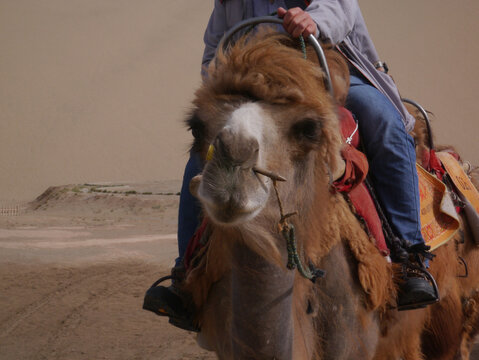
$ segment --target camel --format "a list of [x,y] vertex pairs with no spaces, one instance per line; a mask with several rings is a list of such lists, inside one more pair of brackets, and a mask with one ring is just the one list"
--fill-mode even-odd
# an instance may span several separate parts
[[[428,355],[426,359],[444,359],[467,360],[479,332],[479,249],[474,240],[463,213],[461,213],[461,228],[457,235],[444,247],[437,249],[438,260],[431,263],[431,272],[443,282],[442,301],[430,308],[422,341],[423,352]],[[428,158],[431,144],[430,139],[431,134],[427,131],[426,120],[423,114],[416,108],[406,103],[406,108],[417,120],[412,134],[416,141],[417,162],[421,163]],[[464,167],[475,187],[479,190],[479,167],[473,168],[469,163],[464,163]],[[436,151],[450,151],[457,153],[453,146],[436,146]],[[444,271],[444,267],[455,265],[457,269],[456,275]],[[462,275],[468,273],[467,278]]]
[[[293,40],[284,35],[260,33],[247,41],[239,40],[227,53],[220,50],[206,80],[196,93],[194,108],[187,122],[195,137],[192,147],[207,160],[202,175],[192,181],[192,191],[198,198],[209,221],[206,231],[208,242],[202,249],[182,286],[190,294],[200,332],[197,339],[201,346],[216,353],[222,359],[399,359],[412,360],[449,358],[448,349],[432,346],[442,332],[448,331],[454,335],[454,353],[467,355],[467,350],[478,329],[477,290],[478,251],[469,240],[463,244],[457,239],[440,248],[431,266],[443,298],[435,308],[402,312],[395,311],[396,285],[393,280],[394,267],[380,252],[344,197],[331,189],[330,178],[341,166],[341,137],[338,125],[337,107],[342,95],[332,98],[325,88],[323,73],[313,61],[303,59]],[[324,271],[325,276],[312,281],[287,268],[288,248],[278,224],[281,217],[282,230],[294,225],[300,263],[307,269],[311,266]],[[346,65],[331,48],[327,52],[335,93],[344,95]],[[463,269],[457,260],[457,253],[463,255],[473,276],[458,280],[457,276]],[[444,329],[446,322],[437,319],[440,311],[454,322],[452,328]],[[461,304],[463,298],[474,305]]]

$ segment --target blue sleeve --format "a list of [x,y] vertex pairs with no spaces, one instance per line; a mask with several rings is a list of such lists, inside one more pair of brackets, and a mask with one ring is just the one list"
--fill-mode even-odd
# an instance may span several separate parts
[[219,0],[215,0],[214,8],[209,20],[204,36],[204,40],[205,48],[202,60],[202,73],[204,76],[205,69],[213,58],[218,44],[227,29],[225,6]]

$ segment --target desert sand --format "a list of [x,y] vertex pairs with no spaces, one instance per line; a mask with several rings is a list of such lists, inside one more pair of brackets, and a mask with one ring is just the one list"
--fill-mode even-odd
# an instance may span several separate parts
[[[217,358],[211,353],[200,349],[195,340],[195,334],[178,329],[168,324],[167,319],[141,309],[144,292],[159,276],[167,275],[176,255],[176,215],[179,197],[176,191],[179,182],[164,182],[137,184],[95,184],[52,187],[34,201],[19,209],[17,215],[0,216],[0,360],[51,360],[130,359],[193,360],[211,360]],[[471,359],[479,359],[479,348]]]
[[[91,0],[0,0],[0,232],[0,359],[214,359],[195,344],[194,335],[168,325],[167,320],[141,310],[143,293],[154,280],[168,272],[176,255],[176,217],[181,176],[186,159],[190,137],[183,124],[195,90],[199,86],[203,33],[214,1],[194,0],[163,1]],[[455,145],[465,159],[479,165],[478,123],[475,110],[476,96],[479,92],[477,59],[479,47],[476,37],[479,30],[479,2],[472,0],[453,2],[389,0],[380,2],[361,2],[363,12],[379,53],[388,64],[403,96],[414,99],[431,111],[437,143]]]
[[189,359],[213,359],[213,355],[202,350],[196,345],[194,334],[176,328],[168,324],[167,319],[141,309],[144,292],[159,277],[168,274],[177,252],[176,242],[177,182],[162,183],[73,186],[51,188],[35,201],[22,208],[16,216],[0,216],[0,360],[36,359],[159,359],[166,360]]

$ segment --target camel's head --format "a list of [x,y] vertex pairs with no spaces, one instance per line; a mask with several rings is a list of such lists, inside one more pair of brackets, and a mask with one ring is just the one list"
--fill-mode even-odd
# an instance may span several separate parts
[[322,70],[311,61],[302,59],[302,53],[291,47],[293,41],[285,36],[268,34],[246,42],[242,41],[225,54],[220,53],[210,68],[208,78],[196,93],[195,108],[188,122],[194,136],[193,150],[199,152],[206,163],[202,175],[193,181],[192,190],[200,200],[208,216],[216,223],[227,225],[238,225],[256,218],[259,214],[268,215],[267,204],[275,204],[275,217],[279,217],[271,179],[254,170],[261,169],[283,176],[288,181],[279,185],[280,194],[287,207],[300,205],[304,208],[285,209],[303,211],[305,206],[313,201],[318,188],[318,182],[323,183],[327,193],[328,173],[334,171],[339,161],[340,138],[336,114],[336,103],[324,88]]

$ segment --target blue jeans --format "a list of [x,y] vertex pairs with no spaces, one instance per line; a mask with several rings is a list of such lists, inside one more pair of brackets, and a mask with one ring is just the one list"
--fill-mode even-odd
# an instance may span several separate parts
[[178,246],[179,256],[175,261],[175,265],[177,266],[181,264],[189,242],[199,224],[201,210],[201,206],[198,200],[192,196],[189,190],[189,184],[192,178],[197,175],[202,171],[202,162],[199,156],[199,154],[191,152],[190,157],[186,165],[180,196],[178,223]]
[[[413,139],[406,131],[400,114],[388,99],[361,76],[351,75],[351,85],[347,99],[346,107],[354,114],[358,120],[361,139],[369,161],[370,169],[370,176],[381,204],[396,235],[409,241],[413,244],[424,243],[420,229],[420,214],[418,180],[415,165],[415,147]],[[185,169],[180,199],[178,226],[178,240],[179,256],[176,260],[177,265],[181,262],[189,241],[199,224],[200,204],[189,192],[189,181],[202,171],[202,163],[197,154],[192,153]]]
[[346,106],[357,118],[362,142],[370,165],[370,177],[380,202],[393,230],[398,237],[410,241],[413,245],[424,242],[421,234],[420,217],[420,204],[417,173],[415,167],[416,159],[414,139],[407,133],[400,114],[391,102],[379,91],[360,75],[351,74],[351,84],[347,99]]

